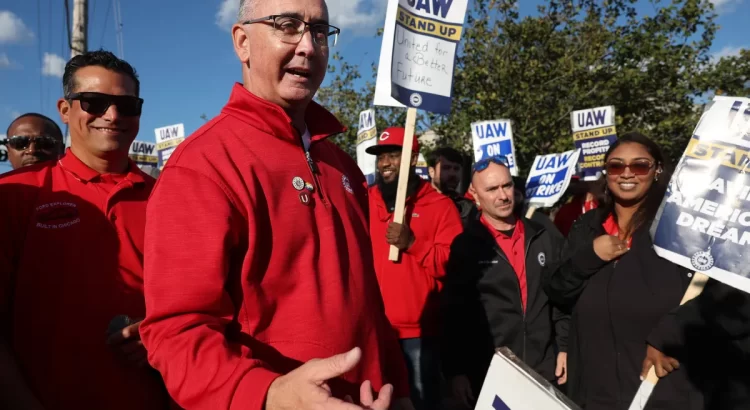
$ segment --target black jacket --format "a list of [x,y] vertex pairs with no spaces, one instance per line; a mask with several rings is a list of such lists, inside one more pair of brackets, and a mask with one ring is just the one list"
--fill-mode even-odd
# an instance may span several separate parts
[[525,250],[527,286],[527,308],[524,316],[518,278],[505,255],[497,244],[494,237],[477,217],[468,223],[465,231],[454,240],[446,270],[445,285],[442,294],[444,326],[443,359],[444,371],[448,378],[462,374],[468,376],[476,393],[478,393],[487,371],[495,348],[506,346],[549,381],[554,379],[556,354],[559,349],[565,351],[567,334],[568,317],[552,307],[542,289],[543,270],[549,259],[558,252],[564,241],[559,232],[550,232],[538,223],[522,218],[525,234]]
[[477,216],[478,212],[477,206],[474,202],[463,196],[457,195],[453,195],[451,198],[456,206],[459,212],[462,223],[464,227],[472,220]]
[[700,384],[705,396],[707,409],[716,410],[750,410],[750,295],[715,280],[709,280],[702,294],[666,315],[648,337],[648,343],[668,355],[688,364],[689,377]]
[[[646,339],[664,316],[677,307],[692,277],[692,272],[657,256],[653,249],[647,226],[634,232],[631,250],[616,261],[603,262],[593,250],[593,239],[605,234],[602,224],[607,215],[603,209],[597,209],[583,215],[572,227],[556,267],[545,280],[545,289],[552,300],[572,310],[568,355],[568,394],[586,410],[627,410],[640,384],[639,377],[646,351]],[[703,409],[703,399],[694,381],[688,379],[688,366],[683,366],[658,382],[646,409],[691,410]]]

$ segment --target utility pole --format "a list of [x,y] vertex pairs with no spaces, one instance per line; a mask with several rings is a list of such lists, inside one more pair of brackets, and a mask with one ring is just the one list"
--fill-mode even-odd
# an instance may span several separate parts
[[88,30],[88,0],[74,0],[73,17],[73,23],[71,37],[71,58],[84,53],[88,50],[87,32]]

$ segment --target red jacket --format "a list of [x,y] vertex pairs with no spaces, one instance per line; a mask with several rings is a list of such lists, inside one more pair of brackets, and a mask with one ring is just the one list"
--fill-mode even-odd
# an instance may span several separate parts
[[393,214],[388,211],[377,185],[370,187],[370,230],[376,271],[388,319],[401,339],[425,336],[436,336],[439,331],[439,306],[438,293],[441,287],[439,280],[445,275],[445,265],[448,260],[451,244],[454,238],[462,232],[462,223],[456,207],[450,198],[439,193],[426,182],[422,181],[414,198],[408,198],[405,221],[414,234],[415,240],[411,247],[401,253],[399,262],[392,262],[388,260],[390,246],[385,238],[388,225],[393,219]]
[[128,174],[120,176],[102,175],[87,166],[69,150],[62,159],[19,169],[0,177],[0,336],[9,346],[26,383],[45,409],[133,409],[156,410],[168,408],[168,396],[158,375],[151,369],[137,367],[118,355],[106,342],[109,323],[116,315],[127,315],[136,320],[146,315],[143,288],[143,247],[147,199],[154,185],[154,179],[140,171],[131,160]]
[[[149,362],[162,373],[171,396],[183,407],[191,409],[263,409],[267,390],[273,379],[312,359],[331,356],[360,346],[364,355],[356,369],[330,384],[335,397],[358,396],[359,384],[370,379],[377,390],[386,382],[395,383],[397,397],[408,397],[407,375],[397,341],[388,327],[372,264],[367,226],[367,194],[364,177],[354,161],[325,137],[344,130],[332,114],[312,102],[305,116],[312,139],[309,166],[300,138],[283,109],[258,98],[237,83],[221,113],[183,142],[171,156],[150,198],[147,213],[145,270],[147,317],[142,327],[143,340],[149,351]],[[314,192],[307,191],[305,181]]]

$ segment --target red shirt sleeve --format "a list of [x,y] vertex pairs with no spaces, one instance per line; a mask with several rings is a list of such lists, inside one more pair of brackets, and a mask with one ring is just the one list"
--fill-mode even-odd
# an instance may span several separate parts
[[232,342],[224,336],[226,328],[232,322],[236,308],[230,295],[225,289],[232,251],[239,241],[238,230],[248,225],[236,207],[231,197],[215,181],[196,171],[174,165],[163,172],[148,203],[145,239],[145,292],[147,316],[141,328],[142,338],[149,353],[149,361],[162,375],[171,395],[180,406],[192,409],[241,409],[262,410],[270,383],[279,375],[267,369],[247,345]]
[[434,239],[430,238],[422,238],[416,237],[411,247],[406,250],[406,253],[413,255],[417,258],[424,269],[432,276],[436,278],[442,278],[445,274],[445,266],[449,258],[450,251],[450,247],[453,241],[463,230],[462,223],[458,212],[454,204],[449,200],[437,216],[435,222],[437,225],[437,229]]

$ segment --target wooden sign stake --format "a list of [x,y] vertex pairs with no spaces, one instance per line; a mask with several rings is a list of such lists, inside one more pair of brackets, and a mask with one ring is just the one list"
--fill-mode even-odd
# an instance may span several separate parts
[[[400,224],[404,224],[405,203],[411,164],[412,151],[416,122],[417,108],[408,108],[405,127],[405,132],[401,160],[393,222]],[[400,252],[396,246],[390,245],[389,261],[398,261]]]

